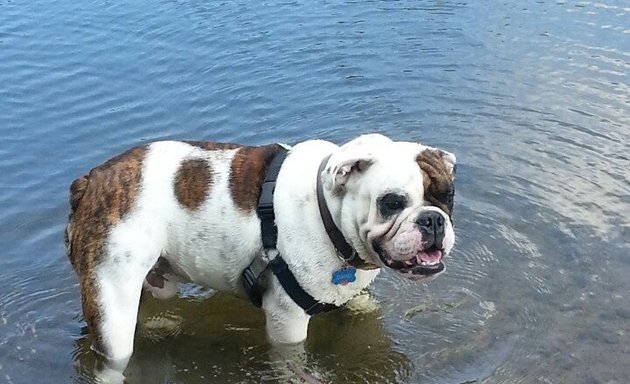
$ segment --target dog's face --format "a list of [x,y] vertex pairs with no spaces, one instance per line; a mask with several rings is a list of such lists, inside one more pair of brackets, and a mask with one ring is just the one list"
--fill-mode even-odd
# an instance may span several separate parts
[[395,142],[381,135],[365,135],[342,146],[338,152],[332,155],[323,176],[325,184],[335,198],[340,199],[342,232],[355,235],[349,239],[361,256],[366,254],[369,262],[386,266],[412,278],[419,278],[434,275],[444,270],[443,258],[450,252],[455,242],[452,219],[456,157],[450,153],[410,142]]

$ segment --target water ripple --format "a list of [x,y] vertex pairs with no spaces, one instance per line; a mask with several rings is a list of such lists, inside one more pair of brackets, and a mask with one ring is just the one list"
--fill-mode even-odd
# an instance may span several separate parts
[[93,166],[131,146],[164,138],[207,139],[248,143],[291,142],[322,137],[339,143],[367,131],[383,132],[400,139],[417,140],[456,152],[459,162],[455,216],[457,243],[444,275],[427,285],[418,285],[384,271],[371,290],[381,309],[371,314],[336,313],[315,318],[301,362],[281,374],[265,340],[261,314],[243,302],[212,294],[205,301],[183,296],[175,307],[150,301],[140,309],[151,327],[160,319],[184,319],[154,341],[155,332],[139,338],[130,381],[167,381],[275,382],[312,376],[324,382],[473,382],[526,383],[552,377],[558,382],[623,381],[630,374],[626,365],[628,306],[628,215],[630,203],[630,112],[630,51],[627,44],[629,8],[611,1],[513,3],[393,2],[273,2],[267,3],[182,1],[136,2],[35,2],[0,1],[0,175],[0,242],[6,247],[0,270],[0,374],[10,382],[41,382],[42,366],[49,382],[90,382],[93,360],[82,325],[76,280],[64,255],[63,236],[69,182]]

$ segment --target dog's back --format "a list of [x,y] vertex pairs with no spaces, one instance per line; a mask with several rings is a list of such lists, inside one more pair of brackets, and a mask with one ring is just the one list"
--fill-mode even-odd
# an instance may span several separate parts
[[79,278],[84,316],[92,336],[94,349],[109,359],[124,360],[131,351],[139,297],[145,278],[162,255],[177,273],[207,286],[238,293],[241,289],[238,275],[261,246],[259,235],[252,236],[249,232],[258,234],[259,228],[255,208],[260,187],[270,160],[282,148],[278,145],[253,147],[205,142],[163,141],[133,148],[107,161],[74,181],[70,187],[70,212],[65,238],[69,258]]

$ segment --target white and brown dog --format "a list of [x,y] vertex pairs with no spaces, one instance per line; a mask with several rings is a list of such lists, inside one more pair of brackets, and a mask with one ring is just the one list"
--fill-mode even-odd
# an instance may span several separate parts
[[[271,160],[284,148],[279,145],[253,147],[205,142],[162,141],[134,148],[104,163],[73,182],[70,188],[71,213],[66,232],[66,243],[70,260],[79,278],[83,311],[92,339],[93,349],[106,364],[107,369],[122,372],[132,353],[139,301],[143,285],[157,297],[170,297],[177,292],[177,281],[188,281],[246,298],[241,274],[255,258],[262,256],[261,221],[256,211],[260,190]],[[363,135],[341,146],[319,140],[303,142],[291,148],[278,174],[273,200],[277,230],[277,251],[303,291],[320,303],[343,305],[373,281],[382,265],[414,279],[434,275],[444,270],[443,259],[454,246],[454,233],[451,218],[453,206],[455,155],[412,142],[395,142],[381,134]],[[268,270],[262,305],[266,318],[266,329],[272,343],[298,343],[306,338],[310,315],[287,292],[276,276]],[[349,265],[339,254],[322,218],[322,210],[328,210],[334,226],[353,249],[360,264],[349,281],[335,282],[333,276]]]

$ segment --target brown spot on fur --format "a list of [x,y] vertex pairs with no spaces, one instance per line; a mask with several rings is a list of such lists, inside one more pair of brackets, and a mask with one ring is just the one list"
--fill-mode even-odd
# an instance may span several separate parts
[[[141,172],[142,164],[147,148],[143,146],[131,149],[109,160],[73,182],[70,188],[70,201],[71,209],[67,231],[69,256],[75,267],[82,271],[85,263],[91,263],[91,257],[96,257],[102,250],[102,243],[109,227],[121,221],[124,216],[131,210],[137,196],[141,179]],[[75,231],[75,227],[80,227],[81,231]]]
[[103,254],[107,235],[110,228],[121,221],[133,207],[137,197],[141,180],[142,163],[147,150],[147,146],[140,146],[127,151],[109,160],[73,182],[70,188],[70,202],[71,210],[66,231],[66,241],[68,256],[78,276],[82,294],[83,314],[93,339],[93,346],[97,351],[104,353],[101,335],[97,327],[101,319],[101,313],[98,307],[98,283],[93,273]]
[[92,348],[101,354],[107,354],[107,353],[100,330],[98,326],[101,322],[101,312],[97,301],[99,292],[98,283],[96,277],[91,274],[78,275],[80,284],[83,316],[88,328],[89,333],[92,338]]
[[232,162],[230,176],[230,190],[232,198],[239,209],[246,212],[250,212],[256,209],[259,193],[269,165],[276,154],[282,150],[282,146],[275,144],[257,147],[243,147],[238,150]]
[[202,149],[211,151],[220,150],[225,150],[236,149],[244,146],[230,143],[221,143],[201,141],[185,141],[186,143],[197,147]]
[[86,174],[73,181],[70,187],[70,203],[72,211],[76,210],[81,199],[87,187],[88,183],[88,174]]
[[174,188],[176,198],[180,204],[190,210],[196,210],[206,199],[210,185],[212,181],[212,172],[210,166],[206,160],[202,159],[190,159],[182,162],[175,175]]
[[[70,235],[73,231],[73,215],[78,206],[80,201],[84,194],[88,184],[88,174],[86,174],[73,181],[70,187],[70,195],[69,199],[71,210],[69,216],[69,222],[64,233],[65,237],[65,244],[69,255],[71,251],[70,246]],[[73,262],[72,258],[71,260],[72,264]]]
[[442,158],[442,151],[428,149],[423,151],[417,156],[416,160],[423,174],[424,194],[424,199],[433,205],[441,209],[452,217],[453,205],[453,195],[454,191],[453,176]]

